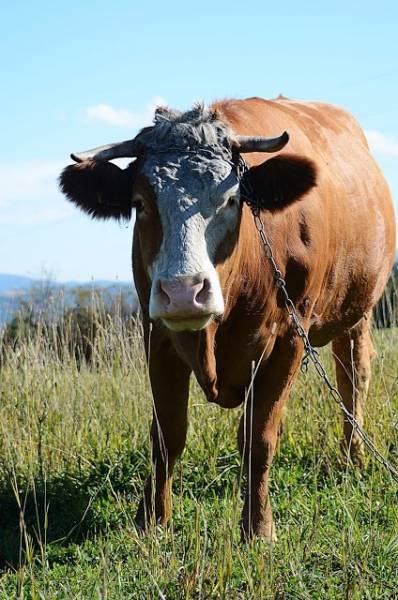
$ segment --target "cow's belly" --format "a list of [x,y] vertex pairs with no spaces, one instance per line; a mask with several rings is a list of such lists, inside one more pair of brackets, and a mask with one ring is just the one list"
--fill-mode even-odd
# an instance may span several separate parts
[[344,332],[351,328],[363,318],[371,313],[373,307],[380,297],[387,282],[390,273],[392,262],[391,258],[392,254],[385,256],[380,260],[371,260],[371,257],[364,252],[364,259],[356,265],[348,261],[327,278],[313,309],[310,321],[309,336],[311,343],[316,346],[321,346],[325,345]]

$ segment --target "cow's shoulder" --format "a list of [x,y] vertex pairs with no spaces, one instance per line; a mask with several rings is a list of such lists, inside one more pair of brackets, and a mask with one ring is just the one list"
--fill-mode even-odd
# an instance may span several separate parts
[[254,96],[246,99],[228,99],[215,102],[212,106],[220,116],[229,123],[237,133],[263,133],[278,127],[288,128],[292,131],[300,130],[310,139],[314,136],[313,142],[317,140],[321,131],[323,136],[346,136],[355,138],[367,147],[367,140],[358,122],[352,114],[336,105],[322,102],[292,99],[281,95],[274,99],[266,99]]

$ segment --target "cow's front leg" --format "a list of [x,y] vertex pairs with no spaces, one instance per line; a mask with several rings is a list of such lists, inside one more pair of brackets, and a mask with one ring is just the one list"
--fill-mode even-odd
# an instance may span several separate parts
[[255,377],[253,387],[253,395],[249,390],[244,413],[241,419],[238,434],[239,449],[244,463],[246,478],[246,490],[241,525],[243,539],[248,540],[254,536],[260,536],[270,541],[276,539],[271,507],[268,492],[268,483],[269,473],[278,438],[278,432],[283,412],[283,407],[286,400],[299,367],[302,355],[302,347],[300,342],[289,340],[282,340],[276,344],[272,355],[266,366],[260,369]]
[[136,525],[141,529],[145,529],[152,523],[166,523],[171,513],[171,491],[172,473],[176,460],[182,452],[185,446],[187,427],[187,408],[189,392],[189,384],[190,370],[173,351],[168,340],[160,340],[157,344],[156,333],[152,338],[151,350],[148,358],[150,378],[154,404],[151,430],[153,474],[149,476],[144,489],[144,493],[136,514]]

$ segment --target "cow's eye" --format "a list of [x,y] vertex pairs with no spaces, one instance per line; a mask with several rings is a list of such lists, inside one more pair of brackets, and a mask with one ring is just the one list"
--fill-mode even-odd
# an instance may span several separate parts
[[225,206],[230,208],[235,207],[238,203],[238,197],[234,195],[233,195],[229,197],[225,205]]
[[235,194],[234,194],[225,199],[224,200],[223,204],[216,209],[217,213],[225,211],[229,209],[232,211],[232,209],[236,209],[236,208],[239,204],[239,198],[240,197]]
[[135,208],[138,215],[139,214],[144,214],[146,211],[146,205],[142,198],[138,196],[133,199],[132,204],[133,208]]

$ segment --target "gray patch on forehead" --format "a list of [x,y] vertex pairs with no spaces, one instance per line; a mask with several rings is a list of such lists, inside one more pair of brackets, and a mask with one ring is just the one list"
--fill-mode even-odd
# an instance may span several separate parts
[[194,156],[184,154],[152,155],[148,156],[143,166],[142,171],[160,197],[164,193],[171,192],[179,196],[179,192],[188,194],[187,201],[189,201],[189,196],[200,198],[206,197],[210,199],[217,194],[218,186],[231,177],[231,185],[233,185],[232,177],[233,165],[225,160],[216,156],[210,158],[200,153]]
[[233,134],[227,123],[218,119],[215,111],[198,104],[185,113],[165,108],[158,108],[155,113],[154,126],[142,131],[137,138],[147,149],[142,171],[158,194],[172,189],[174,194],[179,190],[197,198],[210,197],[217,193],[217,187],[230,176],[234,167],[232,157],[231,141]]
[[136,138],[150,151],[162,152],[174,149],[185,150],[196,150],[200,147],[210,149],[222,155],[226,158],[231,158],[231,139],[233,135],[229,126],[217,118],[217,113],[199,104],[194,106],[191,110],[184,113],[166,108],[158,108],[155,113],[153,127],[144,129]]

